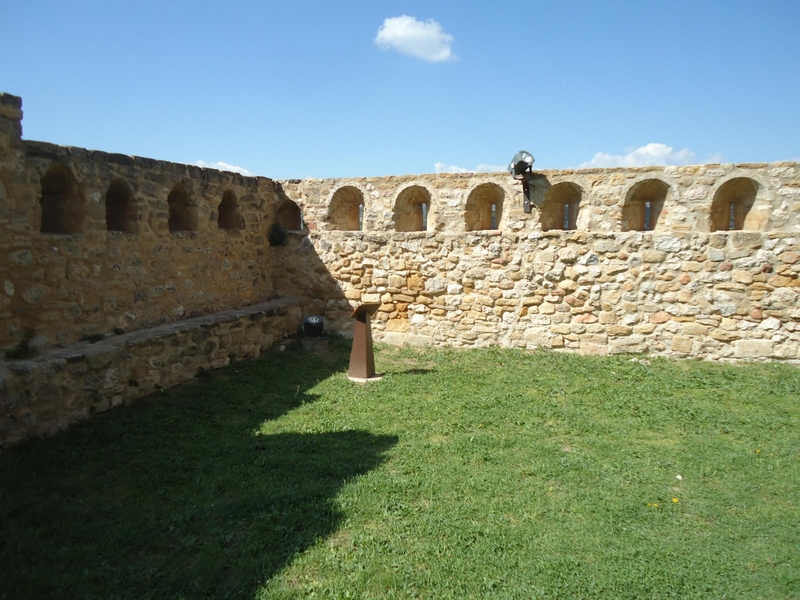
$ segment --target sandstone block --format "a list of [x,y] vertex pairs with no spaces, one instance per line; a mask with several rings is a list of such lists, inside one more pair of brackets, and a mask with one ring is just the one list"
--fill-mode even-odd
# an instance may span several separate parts
[[741,335],[735,331],[729,331],[721,329],[714,329],[709,333],[709,337],[718,341],[723,342],[729,342],[740,339]]
[[603,253],[618,252],[620,248],[619,244],[616,240],[610,239],[602,239],[594,242],[593,248],[595,252],[599,254]]
[[693,343],[691,338],[683,336],[675,336],[672,341],[671,348],[674,352],[685,354],[690,354],[692,350],[692,345]]
[[548,302],[543,302],[539,307],[539,314],[553,314],[555,311],[555,306]]
[[738,358],[760,358],[769,357],[774,354],[774,342],[770,340],[738,340],[734,342],[735,356]]
[[625,336],[629,335],[633,332],[633,328],[629,326],[621,325],[610,325],[607,329],[608,334],[614,336]]
[[404,335],[399,332],[385,332],[381,338],[384,343],[395,346],[403,346],[403,341]]
[[609,342],[609,353],[613,354],[626,353],[636,353],[644,351],[646,349],[645,338],[640,335],[633,335],[626,337],[622,337],[614,339]]
[[642,261],[645,263],[660,263],[664,261],[666,257],[666,252],[659,250],[643,250],[642,253]]
[[420,276],[416,274],[411,274],[407,279],[407,285],[409,289],[416,291],[421,291],[425,289],[425,284]]
[[432,336],[408,334],[404,336],[403,341],[404,345],[413,346],[434,346],[434,339]]
[[389,332],[403,333],[407,332],[410,328],[410,322],[406,319],[392,319],[386,322],[386,327]]
[[684,334],[689,335],[707,335],[709,328],[705,326],[695,322],[688,322],[683,324],[682,329]]
[[683,246],[683,242],[680,238],[672,236],[664,235],[656,238],[654,245],[655,249],[667,252],[677,252],[681,250]]
[[656,312],[658,313],[651,314],[649,318],[650,322],[654,324],[660,324],[668,322],[672,318],[670,314],[663,312]]

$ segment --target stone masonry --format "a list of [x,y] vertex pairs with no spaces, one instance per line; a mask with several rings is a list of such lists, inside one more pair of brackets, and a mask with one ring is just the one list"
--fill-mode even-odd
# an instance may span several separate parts
[[[278,297],[290,299],[292,318],[277,320],[252,356],[267,349],[266,341],[296,332],[303,314],[322,314],[329,332],[352,333],[351,308],[362,301],[382,303],[372,323],[376,339],[388,343],[462,347],[499,345],[511,347],[561,349],[593,354],[634,353],[713,360],[800,360],[800,164],[786,163],[541,171],[534,174],[531,213],[524,212],[521,185],[505,172],[278,181],[148,159],[22,140],[22,99],[0,93],[0,352],[28,344],[41,355],[35,360],[0,363],[0,442],[51,432],[68,423],[152,389],[149,383],[98,397],[107,371],[85,376],[64,356],[94,339],[112,340],[178,326],[168,361],[179,374],[154,377],[165,387],[221,363],[193,340],[191,328],[206,327],[199,320],[258,305]],[[133,352],[121,349],[115,364],[121,380],[138,367]],[[286,246],[271,247],[269,232],[277,223],[289,232]],[[57,373],[59,396],[46,384]]]

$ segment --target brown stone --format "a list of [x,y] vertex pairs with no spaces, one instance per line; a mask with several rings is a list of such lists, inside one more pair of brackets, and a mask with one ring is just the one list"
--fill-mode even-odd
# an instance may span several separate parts
[[668,322],[672,318],[670,314],[663,312],[657,312],[649,316],[650,322],[654,324],[660,324]]
[[386,329],[389,331],[399,333],[403,333],[407,332],[410,328],[410,322],[406,319],[393,319],[386,322]]

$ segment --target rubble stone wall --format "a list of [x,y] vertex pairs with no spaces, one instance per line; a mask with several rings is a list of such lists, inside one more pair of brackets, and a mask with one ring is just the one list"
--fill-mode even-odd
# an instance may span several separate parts
[[[350,303],[381,302],[372,327],[376,339],[395,344],[425,344],[460,347],[499,345],[526,348],[563,348],[592,354],[646,352],[654,355],[706,359],[800,359],[800,237],[786,232],[654,232],[598,233],[575,231],[517,233],[490,231],[466,234],[425,233],[322,232],[293,237],[280,254],[280,263],[294,275],[284,283],[283,292],[302,298],[307,310],[324,315],[329,326],[347,333],[351,327]],[[325,265],[326,271],[314,268],[315,263]]]
[[129,331],[265,301],[274,296],[270,247],[266,240],[267,229],[281,195],[280,187],[269,179],[148,159],[21,140],[21,100],[0,94],[0,348],[12,347],[31,335],[33,346],[43,349],[118,330]]
[[0,362],[0,447],[11,445],[29,437],[51,435],[75,423],[158,390],[168,388],[193,378],[200,370],[218,368],[240,359],[257,357],[268,350],[277,342],[298,332],[302,321],[302,306],[294,300],[276,300],[242,309],[226,311],[121,335],[108,337],[96,343],[82,342],[44,353],[31,360]]

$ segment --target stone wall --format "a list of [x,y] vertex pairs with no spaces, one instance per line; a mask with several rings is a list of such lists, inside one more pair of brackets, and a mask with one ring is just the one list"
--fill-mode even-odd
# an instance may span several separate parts
[[771,164],[707,165],[543,171],[535,173],[531,195],[534,207],[529,214],[523,211],[522,186],[506,173],[440,174],[351,179],[302,180],[282,182],[287,195],[301,206],[309,230],[325,232],[350,229],[343,206],[363,205],[363,231],[408,231],[409,213],[422,202],[428,202],[427,232],[462,233],[482,229],[479,223],[488,221],[484,209],[496,205],[496,230],[521,234],[563,228],[564,204],[572,204],[571,228],[592,233],[609,233],[640,229],[645,203],[652,203],[650,231],[707,232],[728,229],[730,203],[734,204],[735,229],[751,231],[800,233],[800,164],[785,162]]
[[[649,352],[657,355],[714,359],[762,358],[799,359],[799,306],[800,166],[794,163],[542,171],[534,175],[531,213],[524,212],[521,185],[505,174],[455,174],[284,182],[287,193],[302,207],[310,236],[293,238],[290,247],[279,252],[278,262],[293,275],[275,284],[280,292],[301,297],[308,308],[324,315],[332,328],[348,332],[350,305],[360,302],[381,302],[373,327],[377,339],[392,343],[424,343],[447,346],[502,346],[563,348],[590,353]],[[364,231],[351,233],[354,208],[360,204]],[[400,233],[415,218],[417,232]],[[426,203],[427,223],[415,209]]]
[[[360,302],[380,302],[373,324],[375,337],[388,343],[566,349],[586,353],[635,353],[717,360],[764,359],[800,360],[800,164],[790,163],[542,171],[532,174],[530,212],[524,210],[522,185],[505,173],[446,174],[374,178],[276,181],[161,161],[22,140],[21,98],[0,93],[0,351],[27,343],[40,353],[34,360],[0,363],[0,444],[53,432],[74,421],[243,356],[254,356],[299,328],[303,313],[324,314],[328,331],[352,333],[351,309]],[[272,248],[269,231],[277,223],[289,230],[287,245]],[[296,300],[260,305],[277,296]]]
[[270,247],[265,232],[283,195],[279,185],[268,179],[148,159],[21,140],[21,99],[0,94],[0,348],[12,347],[31,334],[33,346],[43,349],[118,330],[129,331],[265,301],[274,296]]
[[709,359],[800,359],[800,247],[797,236],[787,232],[649,232],[605,233],[566,231],[520,233],[490,231],[468,234],[426,233],[318,232],[294,237],[280,253],[280,262],[294,274],[281,287],[283,292],[302,298],[307,310],[324,315],[329,327],[347,333],[352,327],[349,304],[380,301],[381,307],[373,319],[374,338],[393,344],[426,344],[461,347],[498,345],[526,348],[563,348],[591,354],[642,352],[663,356]]
[[192,378],[202,369],[214,369],[244,358],[255,358],[272,347],[274,343],[299,331],[302,320],[302,307],[297,301],[277,300],[243,309],[226,311],[140,331],[106,338],[96,343],[80,342],[63,349],[54,349],[31,360],[0,362],[0,447],[11,445],[31,436],[51,435],[73,423],[158,390],[168,388]]

